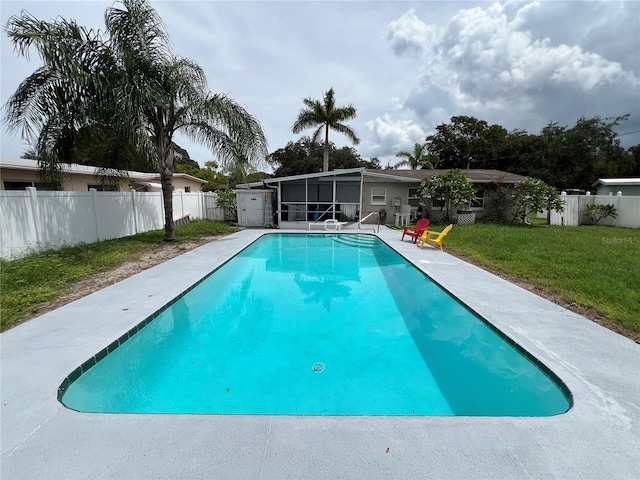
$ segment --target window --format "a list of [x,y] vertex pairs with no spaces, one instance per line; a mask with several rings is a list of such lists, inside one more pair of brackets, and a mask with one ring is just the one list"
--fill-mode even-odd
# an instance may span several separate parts
[[371,205],[386,205],[386,197],[387,189],[382,187],[371,187]]
[[485,187],[474,187],[475,190],[476,200],[473,201],[471,205],[472,208],[483,208],[484,206]]
[[4,190],[24,190],[28,187],[36,187],[40,186],[37,183],[29,181],[4,181]]
[[97,191],[118,191],[118,187],[116,185],[102,184],[88,184],[88,190],[94,189]]
[[413,207],[418,207],[419,205],[420,198],[418,194],[418,188],[409,188],[408,191],[408,204],[412,206]]
[[191,191],[191,187],[189,186],[185,186],[184,188],[184,192],[186,193],[190,193]]

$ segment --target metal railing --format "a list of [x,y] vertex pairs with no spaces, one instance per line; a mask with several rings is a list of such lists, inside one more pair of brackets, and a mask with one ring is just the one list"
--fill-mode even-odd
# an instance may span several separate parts
[[374,233],[379,233],[380,219],[380,213],[375,211],[370,213],[359,221],[358,222],[358,229],[361,230],[368,230],[369,228],[363,229],[361,225],[366,220],[370,217],[374,215],[378,216],[377,217],[377,230],[373,228],[370,228]]

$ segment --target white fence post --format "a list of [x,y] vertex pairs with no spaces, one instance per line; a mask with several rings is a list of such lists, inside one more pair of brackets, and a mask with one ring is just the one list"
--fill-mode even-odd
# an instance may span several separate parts
[[25,187],[30,196],[31,214],[33,221],[34,228],[36,239],[36,248],[39,249],[41,244],[41,238],[39,224],[39,210],[37,198],[37,191],[35,187]]
[[97,197],[97,190],[93,188],[92,187],[89,191],[92,193],[94,216],[94,217],[96,229],[97,241],[101,241],[102,238],[100,230],[100,223],[97,202],[98,204]]
[[136,201],[136,192],[137,191],[133,190],[131,191],[132,205],[134,224],[134,230],[135,234],[140,233],[139,231],[138,220],[138,215]]

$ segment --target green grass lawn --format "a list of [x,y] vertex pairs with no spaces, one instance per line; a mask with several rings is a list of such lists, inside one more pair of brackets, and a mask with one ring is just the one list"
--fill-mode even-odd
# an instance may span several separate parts
[[[25,318],[38,312],[41,303],[62,296],[70,284],[85,279],[96,273],[114,268],[125,262],[139,259],[145,250],[163,244],[163,230],[158,230],[123,238],[33,254],[23,258],[10,261],[0,260],[0,332],[10,328]],[[201,236],[233,233],[239,229],[222,222],[215,222],[204,220],[196,220],[183,225],[176,226],[176,243],[194,240]]]
[[455,254],[461,254],[480,264],[502,272],[514,279],[522,280],[550,294],[558,296],[565,302],[589,309],[613,329],[636,340],[640,339],[640,230],[600,226],[586,226],[576,227],[537,225],[530,227],[479,223],[471,226],[455,227],[445,240],[445,250]]

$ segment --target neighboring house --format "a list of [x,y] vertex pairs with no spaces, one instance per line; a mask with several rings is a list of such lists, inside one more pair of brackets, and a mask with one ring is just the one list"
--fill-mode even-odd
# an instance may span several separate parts
[[[425,211],[420,211],[418,191],[421,182],[425,177],[441,173],[446,170],[369,170],[362,168],[340,170],[268,179],[240,187],[276,190],[272,205],[268,205],[264,202],[257,202],[275,213],[274,220],[282,228],[301,228],[300,224],[330,218],[335,218],[341,221],[352,222],[363,219],[373,212],[384,212],[382,223],[392,223],[396,220],[393,214],[407,212],[412,220],[421,215],[433,219],[441,209],[436,205],[428,205]],[[498,182],[513,184],[523,181],[526,177],[496,170],[483,170],[472,169],[465,172],[475,188],[478,199],[471,207],[478,217],[484,216],[485,210],[484,200],[485,188],[489,183]]]
[[624,196],[640,196],[640,178],[614,178],[610,179],[598,179],[592,186],[597,188],[596,195],[617,195],[619,191]]
[[[66,177],[64,186],[66,191],[87,191],[91,189],[121,191],[144,191],[148,192],[161,191],[160,175],[156,173],[149,173],[129,171],[123,181],[116,185],[102,184],[97,167],[74,164],[66,165]],[[0,190],[23,190],[27,187],[39,187],[39,165],[37,160],[21,159],[11,159],[1,158],[0,163]],[[174,173],[173,178],[174,192],[200,192],[206,181],[188,174]]]

